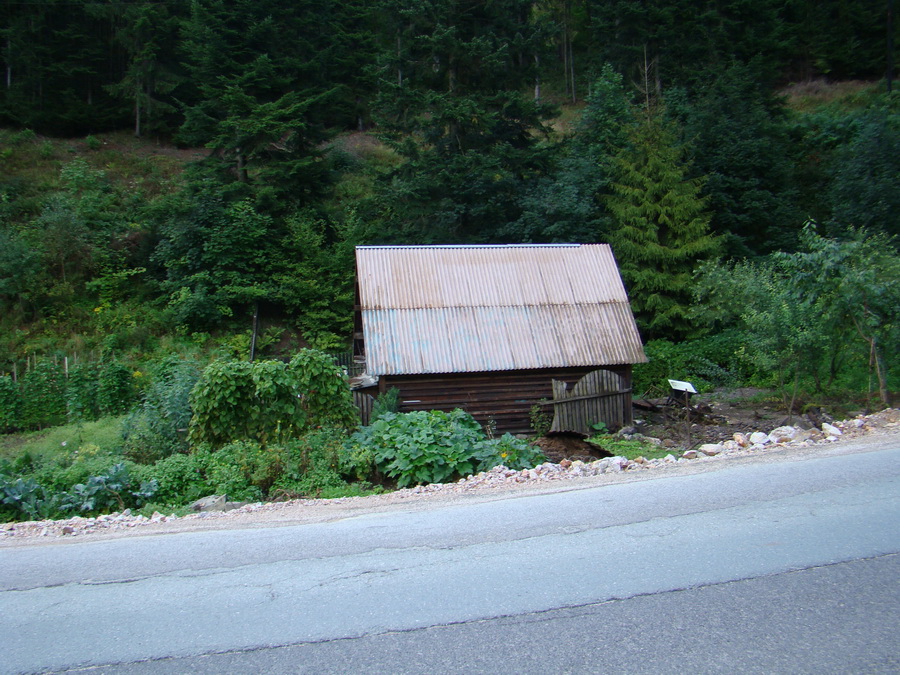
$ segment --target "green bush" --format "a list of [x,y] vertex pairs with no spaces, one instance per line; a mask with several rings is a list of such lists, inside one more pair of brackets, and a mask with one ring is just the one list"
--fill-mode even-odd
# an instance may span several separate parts
[[4,433],[9,432],[19,427],[21,423],[21,409],[22,403],[20,391],[18,386],[10,376],[0,376],[0,433]]
[[154,498],[155,502],[168,505],[182,505],[217,492],[209,479],[211,455],[208,451],[197,451],[190,454],[175,454],[158,461],[154,465],[140,467],[140,475],[148,480],[155,479],[158,487]]
[[108,415],[118,415],[127,412],[134,402],[135,396],[132,371],[128,367],[116,360],[106,362],[99,367],[97,381],[97,401],[101,414]]
[[483,471],[501,465],[517,470],[531,468],[547,460],[537,447],[508,433],[499,438],[483,440],[475,445],[475,454],[479,461],[478,471]]
[[262,499],[282,473],[284,469],[285,451],[282,446],[265,446],[253,441],[234,441],[211,454],[209,478],[216,494],[226,494],[231,500],[242,501],[252,501]]
[[62,369],[49,361],[42,361],[27,372],[21,377],[22,415],[22,428],[37,429],[63,424],[66,414],[65,389],[65,380]]
[[317,497],[330,490],[336,490],[347,487],[347,483],[341,476],[341,457],[346,438],[343,430],[332,427],[325,427],[312,430],[285,444],[283,473],[274,484],[272,493],[290,497],[299,496]]
[[96,420],[100,415],[100,411],[97,394],[98,388],[98,370],[96,364],[90,363],[80,363],[70,368],[66,384],[66,402],[68,419],[73,422]]
[[283,443],[315,427],[330,426],[349,428],[356,425],[358,417],[345,377],[332,358],[324,353],[303,349],[287,364],[276,361],[259,361],[251,363],[236,361],[216,361],[206,368],[191,395],[192,416],[189,439],[194,445],[209,444],[213,449],[241,440],[258,441],[263,445]]
[[468,475],[502,464],[515,468],[524,468],[543,461],[543,457],[526,443],[507,434],[499,439],[486,439],[483,430],[471,415],[458,409],[449,413],[438,411],[419,411],[407,413],[387,413],[367,427],[354,434],[343,453],[342,470],[360,475],[362,469],[370,462],[384,475],[396,479],[399,487],[425,483],[437,483]]
[[655,387],[668,391],[667,379],[689,381],[699,389],[721,386],[737,386],[751,378],[754,371],[747,359],[741,357],[744,353],[745,337],[737,330],[732,329],[701,338],[677,343],[662,339],[649,341],[643,346],[649,362],[634,366],[634,390],[639,396]]
[[151,463],[177,452],[187,452],[189,448],[187,432],[191,417],[190,394],[201,374],[198,362],[173,356],[166,359],[155,369],[152,382],[139,405],[126,419],[123,426],[124,451],[127,456],[141,463]]
[[140,481],[133,476],[125,463],[118,463],[95,475],[91,475],[83,482],[72,485],[66,490],[58,490],[43,484],[33,477],[19,477],[0,474],[0,514],[15,519],[41,519],[67,517],[73,515],[87,515],[129,508],[139,508],[158,491],[155,480]]

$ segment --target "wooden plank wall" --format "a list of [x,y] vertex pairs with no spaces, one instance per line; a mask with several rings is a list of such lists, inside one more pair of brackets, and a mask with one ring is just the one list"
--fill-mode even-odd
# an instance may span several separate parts
[[551,431],[572,431],[589,435],[594,433],[593,424],[602,421],[611,430],[620,428],[631,421],[631,390],[626,385],[626,378],[616,373],[606,370],[598,370],[590,373],[572,387],[567,387],[566,383],[558,380],[553,380],[554,404],[555,414]]
[[[532,432],[530,418],[532,406],[542,401],[546,403],[544,410],[552,416],[552,380],[562,380],[572,386],[589,372],[596,370],[596,366],[517,371],[504,371],[493,373],[450,374],[382,377],[380,388],[396,387],[400,390],[401,412],[438,409],[448,411],[458,408],[465,410],[483,425],[493,422],[498,433],[528,434]],[[608,368],[623,377],[630,387],[631,366],[615,366]],[[630,418],[630,399],[627,413]]]

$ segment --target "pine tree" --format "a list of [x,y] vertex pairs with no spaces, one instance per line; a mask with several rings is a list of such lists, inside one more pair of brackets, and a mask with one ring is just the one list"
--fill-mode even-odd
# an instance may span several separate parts
[[528,23],[530,3],[523,0],[505,0],[493,3],[462,3],[451,0],[386,0],[384,8],[396,16],[396,41],[384,48],[381,60],[381,89],[376,105],[378,121],[387,139],[406,161],[384,182],[381,197],[386,220],[399,236],[388,234],[387,239],[432,243],[497,241],[499,227],[517,218],[521,184],[542,172],[544,157],[536,144],[550,110],[522,93],[534,79],[534,51],[539,31]]
[[659,112],[649,113],[631,129],[631,145],[616,156],[614,163],[617,178],[612,186],[612,192],[605,201],[615,223],[608,239],[616,256],[639,323],[648,337],[684,337],[693,332],[689,314],[691,275],[697,263],[716,254],[720,246],[719,239],[709,233],[709,214],[705,212],[706,200],[701,196],[702,180],[686,178],[686,167],[681,163],[682,150],[676,143],[674,130],[662,120]]

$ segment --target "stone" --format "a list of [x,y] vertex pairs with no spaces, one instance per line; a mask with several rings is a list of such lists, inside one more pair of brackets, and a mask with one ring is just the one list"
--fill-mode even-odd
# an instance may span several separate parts
[[817,435],[821,438],[821,433],[816,430],[808,429],[801,429],[803,430],[798,430],[797,434],[793,437],[792,441],[797,443],[812,440],[814,440]]
[[667,454],[662,460],[666,463],[673,463],[677,461],[675,457],[671,454]]
[[697,450],[689,449],[683,453],[682,457],[686,459],[697,459],[700,455]]
[[723,451],[735,451],[740,449],[745,446],[734,440],[729,440],[722,443],[722,447]]
[[667,448],[671,448],[676,446],[676,444],[673,440],[669,439],[666,439],[662,441],[662,445]]
[[622,456],[615,456],[609,459],[609,464],[611,468],[615,471],[621,471],[627,468],[630,463],[628,459]]
[[733,441],[741,447],[746,447],[750,445],[750,443],[746,435],[741,433],[735,433],[733,436]]
[[837,437],[842,435],[842,431],[835,426],[827,422],[823,422],[821,426],[823,433],[827,436],[832,436]]
[[197,500],[190,505],[190,510],[196,512],[201,512],[224,511],[226,507],[226,495],[211,495]]
[[769,441],[772,443],[789,443],[795,436],[798,430],[791,426],[781,426],[771,431],[768,435]]
[[707,443],[699,446],[698,450],[705,455],[710,456],[714,456],[722,452],[724,448],[723,444],[719,443]]
[[764,445],[769,442],[770,442],[768,434],[761,432],[757,431],[750,434],[749,439],[749,443],[753,445]]

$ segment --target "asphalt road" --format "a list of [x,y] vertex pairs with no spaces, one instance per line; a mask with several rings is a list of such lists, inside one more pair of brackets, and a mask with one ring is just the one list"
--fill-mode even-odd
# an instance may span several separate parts
[[373,513],[336,522],[273,528],[200,532],[0,549],[0,672],[217,673],[480,672],[789,673],[900,673],[900,450],[894,441],[859,452],[775,462],[726,465],[718,471],[540,494],[522,494],[420,509]]

